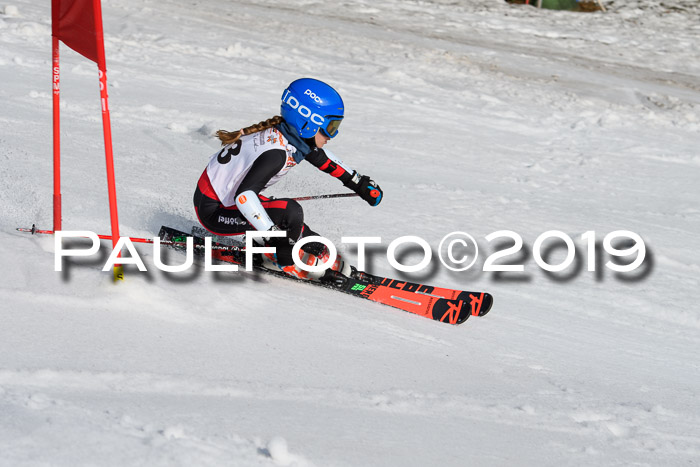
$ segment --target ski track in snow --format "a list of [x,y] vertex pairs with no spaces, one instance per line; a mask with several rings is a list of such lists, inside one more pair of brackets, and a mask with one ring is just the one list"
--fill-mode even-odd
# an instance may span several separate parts
[[[380,183],[387,196],[377,210],[351,199],[304,204],[307,224],[337,243],[341,236],[378,235],[385,241],[368,259],[372,272],[394,276],[383,254],[389,241],[403,235],[423,236],[436,248],[443,235],[458,230],[470,232],[489,253],[485,235],[504,228],[520,233],[529,248],[543,231],[561,229],[577,241],[579,258],[586,258],[580,234],[627,229],[641,234],[649,248],[648,275],[634,282],[604,269],[598,274],[581,269],[568,280],[545,275],[528,255],[508,258],[526,263],[523,274],[451,273],[440,267],[413,280],[492,292],[496,302],[490,315],[453,328],[326,290],[254,274],[207,274],[200,265],[183,275],[156,272],[150,247],[138,246],[149,272],[127,268],[127,280],[115,288],[99,259],[70,264],[64,274],[54,272],[53,239],[16,233],[16,226],[51,227],[51,168],[50,9],[48,4],[20,0],[0,7],[0,248],[3,277],[0,293],[0,465],[622,465],[689,465],[700,459],[699,315],[695,299],[700,282],[700,189],[700,30],[698,3],[689,0],[608,2],[609,14],[553,12],[491,0],[334,2],[252,0],[244,3],[119,0],[103,5],[121,233],[151,237],[163,224],[189,231],[195,220],[190,201],[195,182],[218,144],[210,136],[219,128],[234,129],[272,116],[284,85],[302,75],[316,76],[340,89],[348,116],[331,150]],[[107,232],[108,212],[95,66],[62,45],[61,87],[64,228]],[[268,193],[295,196],[339,191],[338,183],[303,163]],[[165,261],[180,262],[183,256],[169,251]]]

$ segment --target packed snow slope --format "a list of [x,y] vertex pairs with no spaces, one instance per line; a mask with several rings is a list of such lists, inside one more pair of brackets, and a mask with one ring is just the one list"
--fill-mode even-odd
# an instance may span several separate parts
[[[157,272],[150,247],[138,247],[150,271],[127,268],[125,281],[115,286],[101,268],[106,255],[70,265],[65,273],[54,272],[54,239],[15,232],[17,226],[52,227],[50,2],[18,0],[0,5],[0,172],[0,465],[184,465],[315,465],[319,466],[412,465],[689,465],[700,459],[700,317],[696,298],[700,282],[700,9],[695,1],[609,2],[609,13],[582,14],[539,10],[498,1],[251,1],[113,0],[103,4],[121,233],[134,236],[154,236],[162,224],[189,230],[196,220],[190,200],[198,178],[218,144],[211,134],[219,128],[234,130],[277,114],[282,89],[297,77],[312,76],[334,85],[346,99],[346,120],[328,147],[353,167],[379,181],[386,198],[376,209],[355,198],[304,203],[307,224],[339,245],[340,236],[380,236],[384,240],[368,259],[372,272],[449,287],[491,291],[496,300],[491,314],[454,327],[316,287],[249,273],[210,273],[200,266],[180,275]],[[96,66],[64,46],[61,50],[64,229],[110,232]],[[436,249],[443,235],[464,230],[478,239],[483,253],[471,271],[454,274],[437,262],[428,271],[404,276],[391,269],[384,253],[390,241],[405,235],[422,236]],[[588,272],[583,232],[595,231],[598,240],[621,228],[641,235],[649,255],[638,272],[617,275],[602,265],[610,258],[603,253],[597,272]],[[531,254],[536,237],[550,229],[565,232],[577,242],[577,266],[549,276],[538,267]],[[268,194],[294,196],[344,191],[338,181],[302,163]],[[500,262],[525,264],[524,273],[483,273],[484,258],[496,250],[484,237],[504,228],[521,234],[526,248]],[[406,263],[421,260],[414,250],[402,256]],[[549,259],[555,265],[565,254],[559,247]],[[167,260],[178,264],[185,256],[171,251]]]

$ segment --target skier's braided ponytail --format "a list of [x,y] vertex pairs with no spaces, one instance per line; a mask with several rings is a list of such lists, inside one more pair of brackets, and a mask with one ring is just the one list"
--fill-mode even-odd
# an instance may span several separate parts
[[232,132],[221,130],[217,130],[216,135],[221,141],[223,146],[235,143],[244,135],[248,135],[269,129],[283,122],[283,118],[280,116],[275,116],[266,120],[239,130]]

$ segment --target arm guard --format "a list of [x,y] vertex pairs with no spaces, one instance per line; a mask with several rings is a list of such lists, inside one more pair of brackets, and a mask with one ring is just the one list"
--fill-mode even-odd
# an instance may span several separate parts
[[353,170],[347,166],[331,152],[317,148],[304,158],[316,167],[332,176],[341,180],[341,182],[346,183],[352,178]]

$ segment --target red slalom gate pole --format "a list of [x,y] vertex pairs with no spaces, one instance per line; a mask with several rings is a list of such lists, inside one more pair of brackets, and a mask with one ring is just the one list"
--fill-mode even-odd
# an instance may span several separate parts
[[[17,231],[30,233],[33,234],[54,235],[56,232],[52,230],[46,230],[36,229],[34,225],[32,228],[16,228]],[[212,245],[212,249],[217,250],[242,251],[246,249],[242,247],[223,245]],[[128,238],[133,243],[155,244],[154,239],[149,238],[127,237],[120,237],[123,238]],[[180,242],[165,240],[160,240],[160,245],[186,245],[186,242]],[[97,234],[97,237],[102,240],[113,240],[113,235],[107,235]],[[205,245],[194,245],[195,248],[203,248]]]
[[58,231],[62,229],[61,197],[61,178],[60,155],[60,80],[59,37],[52,36],[52,58],[53,115],[53,179],[54,183],[53,204],[53,230]]
[[[301,197],[290,198],[297,201],[351,197],[356,197],[360,195],[354,193],[343,193],[339,194],[314,195]],[[53,235],[59,229],[47,230],[38,229],[34,226],[31,228],[17,228],[16,231],[26,232],[34,234],[38,234]],[[97,235],[99,239],[106,240],[112,240],[113,248],[114,248],[120,237],[117,229],[116,235],[113,228],[112,235]],[[140,243],[154,243],[153,239],[132,237],[123,237],[125,238],[129,238],[131,242]],[[184,242],[178,242],[162,241],[161,244],[184,244]],[[218,247],[221,249],[236,249],[236,247]],[[114,177],[112,169],[112,179]],[[111,197],[110,199],[110,209],[111,207]],[[116,193],[115,195],[115,204],[116,202]],[[109,176],[109,168],[108,170],[108,178]],[[216,250],[217,247],[213,246]]]
[[[97,49],[101,103],[105,149],[107,177],[112,239],[113,247],[115,247],[119,238],[119,228],[113,153],[108,98],[105,51],[104,47],[103,28],[101,8],[101,4],[100,0],[93,0],[93,4],[95,27],[95,32],[98,40]],[[123,280],[123,265],[115,264],[113,273],[115,281]]]

